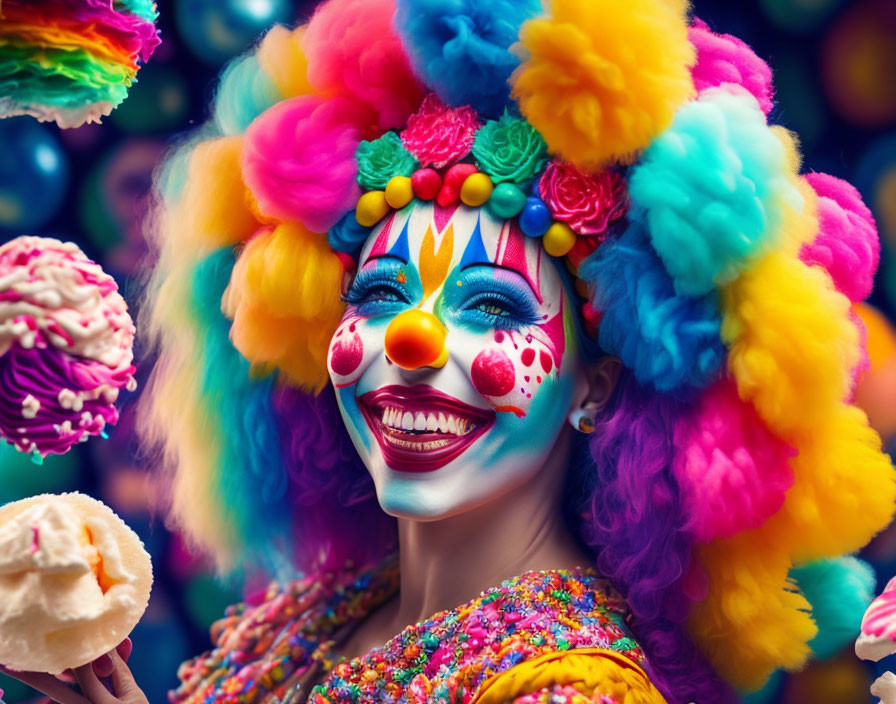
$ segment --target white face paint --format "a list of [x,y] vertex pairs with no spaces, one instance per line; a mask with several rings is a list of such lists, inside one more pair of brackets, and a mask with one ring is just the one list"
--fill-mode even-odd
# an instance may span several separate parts
[[[346,427],[373,478],[383,510],[393,515],[426,521],[447,517],[491,501],[533,477],[543,466],[569,412],[575,384],[580,372],[573,312],[558,272],[538,240],[525,237],[514,221],[497,221],[484,210],[460,206],[450,209],[417,202],[377,226],[363,249],[357,274],[347,294],[348,309],[331,342],[328,365]],[[395,316],[415,308],[435,314],[447,330],[448,361],[443,368],[404,369],[390,361],[385,352],[385,331]]]

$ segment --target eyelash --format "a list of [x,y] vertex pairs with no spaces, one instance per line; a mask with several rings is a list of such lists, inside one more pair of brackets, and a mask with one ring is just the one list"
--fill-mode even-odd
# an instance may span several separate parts
[[[397,303],[402,304],[410,303],[409,297],[403,288],[394,282],[395,273],[379,271],[361,271],[356,276],[350,287],[341,297],[346,304],[355,306],[360,308],[366,305],[387,304]],[[381,292],[379,296],[373,297],[377,292]]]
[[[462,312],[481,317],[482,322],[492,327],[503,329],[518,328],[536,322],[536,312],[531,306],[518,300],[514,297],[497,291],[488,291],[473,294],[465,304]],[[500,307],[504,312],[500,314],[482,309],[490,304],[494,307]]]

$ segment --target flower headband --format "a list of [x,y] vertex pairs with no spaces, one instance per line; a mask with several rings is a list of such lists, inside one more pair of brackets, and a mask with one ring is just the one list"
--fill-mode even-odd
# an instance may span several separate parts
[[518,218],[521,230],[529,237],[542,238],[545,250],[554,257],[567,256],[573,273],[584,259],[598,247],[610,225],[625,216],[629,207],[625,180],[618,170],[610,169],[586,175],[572,165],[550,159],[545,141],[536,129],[524,119],[505,113],[501,118],[483,122],[472,107],[449,108],[431,93],[401,132],[389,132],[375,140],[362,142],[357,151],[358,183],[364,191],[354,213],[358,226],[372,228],[392,211],[406,207],[414,198],[447,207],[460,202],[470,207],[483,207],[497,219]]

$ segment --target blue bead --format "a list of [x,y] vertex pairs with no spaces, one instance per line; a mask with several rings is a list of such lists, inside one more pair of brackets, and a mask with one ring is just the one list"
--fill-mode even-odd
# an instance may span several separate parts
[[527,236],[534,237],[540,237],[544,235],[552,223],[553,219],[551,214],[544,202],[537,198],[529,197],[527,201],[526,205],[520,215],[519,222],[521,229]]

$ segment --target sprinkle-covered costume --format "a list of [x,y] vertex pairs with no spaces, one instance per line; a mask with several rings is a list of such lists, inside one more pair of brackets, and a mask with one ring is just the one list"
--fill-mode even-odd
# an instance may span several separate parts
[[634,692],[625,702],[664,703],[641,669],[645,658],[625,627],[626,606],[610,585],[588,570],[528,572],[488,590],[470,602],[409,626],[383,646],[352,660],[339,662],[332,656],[363,618],[398,591],[398,570],[393,562],[357,576],[329,574],[297,581],[284,588],[272,585],[261,599],[234,606],[211,628],[215,649],[184,664],[178,674],[183,684],[169,696],[173,704],[275,704],[366,704],[376,702],[479,702],[486,704],[553,702],[613,704]]

